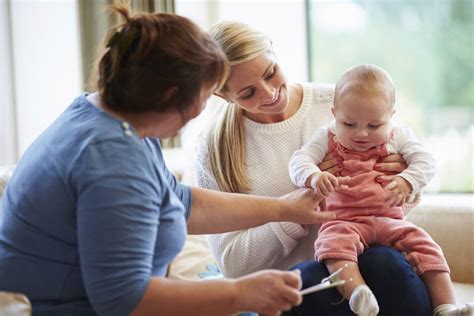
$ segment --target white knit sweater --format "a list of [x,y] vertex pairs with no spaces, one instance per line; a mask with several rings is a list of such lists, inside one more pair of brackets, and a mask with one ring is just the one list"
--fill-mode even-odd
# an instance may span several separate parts
[[[333,99],[333,86],[307,83],[303,85],[303,98],[299,110],[291,117],[284,121],[272,124],[261,124],[244,118],[244,129],[246,153],[244,163],[251,187],[250,194],[266,196],[281,196],[290,192],[295,189],[289,177],[288,170],[288,163],[293,152],[299,149],[308,141],[315,130],[320,127],[328,124],[333,119],[330,110]],[[208,240],[210,248],[221,270],[226,277],[236,277],[266,268],[287,269],[305,260],[312,259],[314,254],[313,245],[317,235],[317,227],[310,227],[309,231],[294,223],[270,223],[258,227],[224,234],[209,235]],[[207,134],[198,139],[194,167],[197,186],[219,191],[219,189],[209,165]]]

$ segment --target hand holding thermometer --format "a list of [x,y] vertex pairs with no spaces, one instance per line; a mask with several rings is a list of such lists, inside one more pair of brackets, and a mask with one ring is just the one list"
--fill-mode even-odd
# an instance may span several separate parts
[[323,279],[320,283],[302,290],[300,294],[304,295],[322,290],[326,289],[343,285],[347,282],[353,281],[351,277],[349,280],[344,280],[340,279],[339,275],[342,270],[347,267],[347,263],[345,265],[337,270],[329,276]]

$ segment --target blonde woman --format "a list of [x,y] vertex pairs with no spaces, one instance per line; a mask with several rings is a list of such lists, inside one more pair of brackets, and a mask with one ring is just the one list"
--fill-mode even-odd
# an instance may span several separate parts
[[[216,94],[228,102],[212,129],[203,134],[198,143],[195,163],[196,181],[199,186],[219,191],[247,193],[252,195],[277,196],[293,191],[294,187],[288,175],[287,166],[292,153],[308,141],[314,130],[329,123],[333,119],[330,111],[333,95],[333,86],[311,83],[289,84],[278,63],[270,41],[265,35],[240,22],[221,22],[212,27],[210,33],[221,46],[230,62],[231,72],[224,85]],[[285,270],[296,268],[301,269],[304,288],[313,285],[328,275],[327,269],[315,261],[313,245],[318,229],[317,225],[302,225],[290,222],[276,222],[234,232],[208,236],[209,245],[224,275],[228,277],[239,277],[262,269],[273,268]],[[401,254],[390,248],[374,245],[359,257],[360,271],[379,301],[381,313],[385,315],[431,315],[430,300],[425,286]],[[306,315],[353,315],[347,303],[335,304],[342,299],[335,289],[304,296],[303,304],[289,312]],[[406,165],[399,155],[392,155],[379,162],[379,170],[388,174],[399,173],[405,169]],[[339,161],[328,155],[318,168],[333,173],[340,169]],[[392,174],[385,177],[387,191],[392,188]]]

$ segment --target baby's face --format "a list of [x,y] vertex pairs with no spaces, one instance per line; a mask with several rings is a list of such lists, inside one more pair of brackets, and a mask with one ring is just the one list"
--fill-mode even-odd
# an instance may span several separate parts
[[352,92],[348,91],[338,99],[338,104],[333,108],[333,112],[336,122],[336,136],[338,140],[345,148],[357,151],[365,151],[369,149],[380,145],[388,141],[390,134],[391,118],[394,112],[394,108],[388,96],[383,93],[365,96],[360,93]]

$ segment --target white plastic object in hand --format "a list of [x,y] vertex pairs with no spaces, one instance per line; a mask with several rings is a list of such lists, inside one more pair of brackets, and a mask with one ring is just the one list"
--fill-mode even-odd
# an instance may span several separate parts
[[302,290],[301,293],[303,295],[335,287],[343,285],[347,282],[353,281],[351,277],[349,280],[345,280],[341,279],[339,275],[342,270],[348,266],[346,263],[345,265],[337,270],[329,276],[323,279],[322,279],[320,283]]

